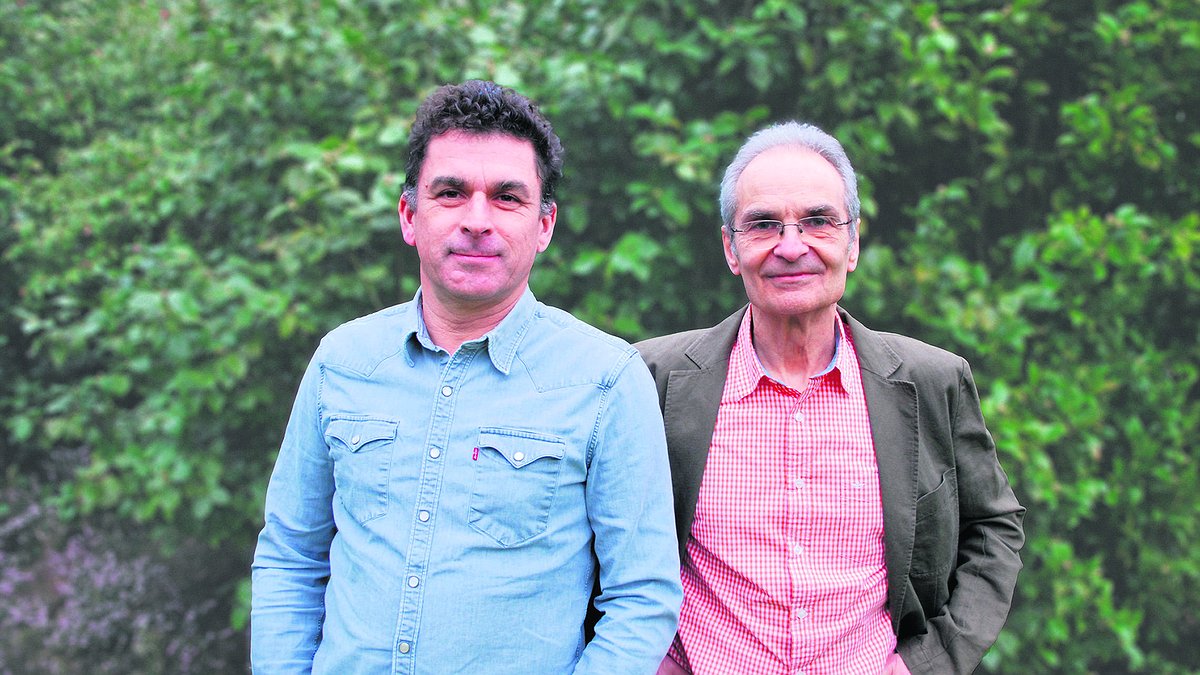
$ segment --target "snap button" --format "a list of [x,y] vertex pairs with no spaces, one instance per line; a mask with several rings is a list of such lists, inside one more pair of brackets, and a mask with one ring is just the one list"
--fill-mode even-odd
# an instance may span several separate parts
[[523,452],[518,451],[514,453],[513,457],[514,461],[520,462],[521,461],[525,458],[525,456]]
[[408,586],[411,588],[417,588],[420,582],[417,576],[410,576],[408,579]]
[[442,395],[446,397],[451,396],[453,392],[453,388],[449,386],[444,386],[441,390]]

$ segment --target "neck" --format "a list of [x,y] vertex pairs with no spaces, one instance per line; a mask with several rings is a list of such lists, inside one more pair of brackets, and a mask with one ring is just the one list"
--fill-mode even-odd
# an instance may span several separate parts
[[424,294],[422,298],[422,316],[430,338],[434,344],[452,354],[464,343],[481,337],[496,327],[509,313],[520,299],[521,293],[498,304],[443,303],[431,294]]
[[796,389],[803,390],[807,385],[808,379],[826,369],[835,353],[835,332],[836,310],[832,307],[812,315],[796,316],[778,316],[755,310],[752,306],[752,339],[756,354],[766,370],[777,380]]

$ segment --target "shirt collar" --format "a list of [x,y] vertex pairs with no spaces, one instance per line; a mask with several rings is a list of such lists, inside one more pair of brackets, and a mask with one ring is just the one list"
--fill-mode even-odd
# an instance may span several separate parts
[[[764,378],[770,381],[775,381],[764,368],[754,348],[751,333],[753,309],[752,305],[743,318],[731,353],[729,370],[727,375],[728,383],[725,393],[728,400],[737,400],[749,395],[760,383]],[[809,379],[815,380],[827,377],[844,391],[846,391],[843,375],[847,365],[844,359],[853,358],[853,354],[843,348],[845,329],[841,317],[835,313],[834,354],[825,369]]]
[[[536,315],[538,303],[531,290],[527,287],[518,301],[496,327],[479,338],[463,343],[462,348],[481,348],[486,350],[494,367],[506,376],[511,368],[521,341]],[[404,353],[408,365],[413,365],[419,351],[423,349],[432,352],[445,351],[432,342],[422,315],[423,292],[419,287],[407,313],[401,320],[402,340],[405,346]]]

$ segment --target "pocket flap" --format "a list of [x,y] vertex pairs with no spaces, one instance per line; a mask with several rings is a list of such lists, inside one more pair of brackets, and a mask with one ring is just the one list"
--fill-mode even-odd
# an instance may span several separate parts
[[546,458],[561,459],[565,453],[565,444],[560,440],[549,436],[514,430],[480,429],[478,447],[493,449],[502,456],[515,468],[521,468],[539,459]]
[[368,419],[354,419],[334,418],[330,420],[325,437],[337,440],[352,452],[359,452],[375,441],[389,441],[396,438],[398,424],[392,421]]

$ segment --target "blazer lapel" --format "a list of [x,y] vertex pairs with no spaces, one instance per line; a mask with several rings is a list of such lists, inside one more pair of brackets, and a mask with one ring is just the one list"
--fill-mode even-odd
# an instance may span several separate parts
[[745,307],[712,328],[701,333],[698,339],[683,350],[686,357],[695,365],[694,369],[671,370],[668,376],[663,405],[663,410],[676,507],[676,526],[679,533],[681,560],[686,560],[686,533],[690,533],[703,474],[727,374],[729,356],[745,311]]
[[865,396],[879,473],[884,520],[885,555],[888,572],[888,601],[894,630],[897,630],[905,597],[915,541],[915,520],[918,485],[917,478],[919,439],[918,401],[914,382],[891,378],[903,362],[900,356],[886,344],[882,338],[842,311],[843,320],[848,324],[860,363]]

